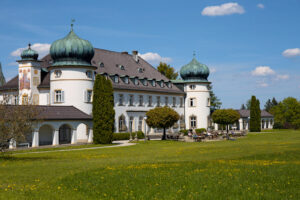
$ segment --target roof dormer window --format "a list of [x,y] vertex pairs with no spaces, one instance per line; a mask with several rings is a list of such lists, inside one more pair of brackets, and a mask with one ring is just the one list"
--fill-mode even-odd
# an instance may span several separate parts
[[156,81],[154,80],[152,80],[152,86],[155,87],[156,85]]
[[57,78],[61,77],[62,71],[60,70],[56,70],[54,71],[55,77],[56,78]]
[[160,82],[160,87],[164,87],[164,83],[162,79]]
[[114,78],[114,82],[117,83],[119,82],[119,78],[118,75],[115,75]]
[[144,68],[138,68],[138,72],[141,73],[143,73],[145,71]]
[[147,78],[143,79],[143,85],[146,86],[148,85]]
[[103,68],[104,67],[104,63],[103,62],[99,62],[99,67]]
[[137,85],[138,85],[138,78],[136,78],[138,77],[134,78],[134,84]]
[[129,79],[126,75],[124,78],[124,81],[127,85],[129,83]]

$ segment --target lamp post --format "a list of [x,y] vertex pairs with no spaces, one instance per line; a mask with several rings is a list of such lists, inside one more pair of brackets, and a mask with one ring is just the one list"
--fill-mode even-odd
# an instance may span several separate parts
[[144,139],[145,143],[147,140],[147,126],[146,121],[147,117],[145,115],[144,120]]

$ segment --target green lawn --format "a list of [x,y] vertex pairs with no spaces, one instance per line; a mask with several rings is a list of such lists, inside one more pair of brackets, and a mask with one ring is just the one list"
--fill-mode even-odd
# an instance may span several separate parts
[[9,159],[0,159],[0,199],[169,199],[300,199],[300,131],[281,131],[268,133],[252,134],[234,141],[226,141],[199,143],[188,143],[168,141],[159,141],[141,142],[134,146],[91,150],[85,150],[65,152],[55,152],[15,155]]

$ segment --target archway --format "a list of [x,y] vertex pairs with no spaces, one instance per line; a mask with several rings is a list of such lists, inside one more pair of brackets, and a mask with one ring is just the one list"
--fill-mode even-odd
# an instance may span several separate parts
[[45,145],[52,145],[53,137],[53,130],[52,126],[51,126],[47,124],[46,124],[42,126],[41,126],[39,130],[39,144],[40,146]]
[[76,131],[77,137],[77,142],[87,142],[89,134],[89,127],[88,125],[84,123],[80,123],[77,127]]
[[64,125],[60,126],[59,131],[59,144],[67,144],[71,143],[72,132],[72,128],[67,124],[62,124]]

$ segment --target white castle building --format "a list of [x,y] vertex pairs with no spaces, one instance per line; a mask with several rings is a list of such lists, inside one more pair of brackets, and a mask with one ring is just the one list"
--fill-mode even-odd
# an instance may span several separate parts
[[133,132],[139,130],[146,130],[147,134],[153,134],[160,131],[147,126],[145,122],[145,115],[147,111],[158,106],[168,106],[172,108],[180,115],[180,119],[169,131],[173,132],[182,129],[207,128],[209,123],[210,109],[210,97],[208,87],[210,83],[207,79],[209,75],[209,70],[207,66],[199,63],[195,58],[188,64],[181,68],[180,73],[182,79],[172,81],[167,78],[139,56],[137,51],[132,51],[131,55],[127,52],[116,52],[94,48],[91,43],[78,37],[74,32],[72,28],[69,34],[62,39],[53,42],[50,49],[50,54],[38,61],[38,53],[29,47],[22,52],[17,76],[12,79],[0,88],[0,100],[7,100],[9,104],[22,104],[31,103],[41,107],[43,120],[27,138],[32,147],[43,145],[57,145],[65,143],[92,142],[93,134],[92,111],[92,102],[93,86],[96,73],[108,77],[112,82],[114,91],[115,125],[115,132]]

